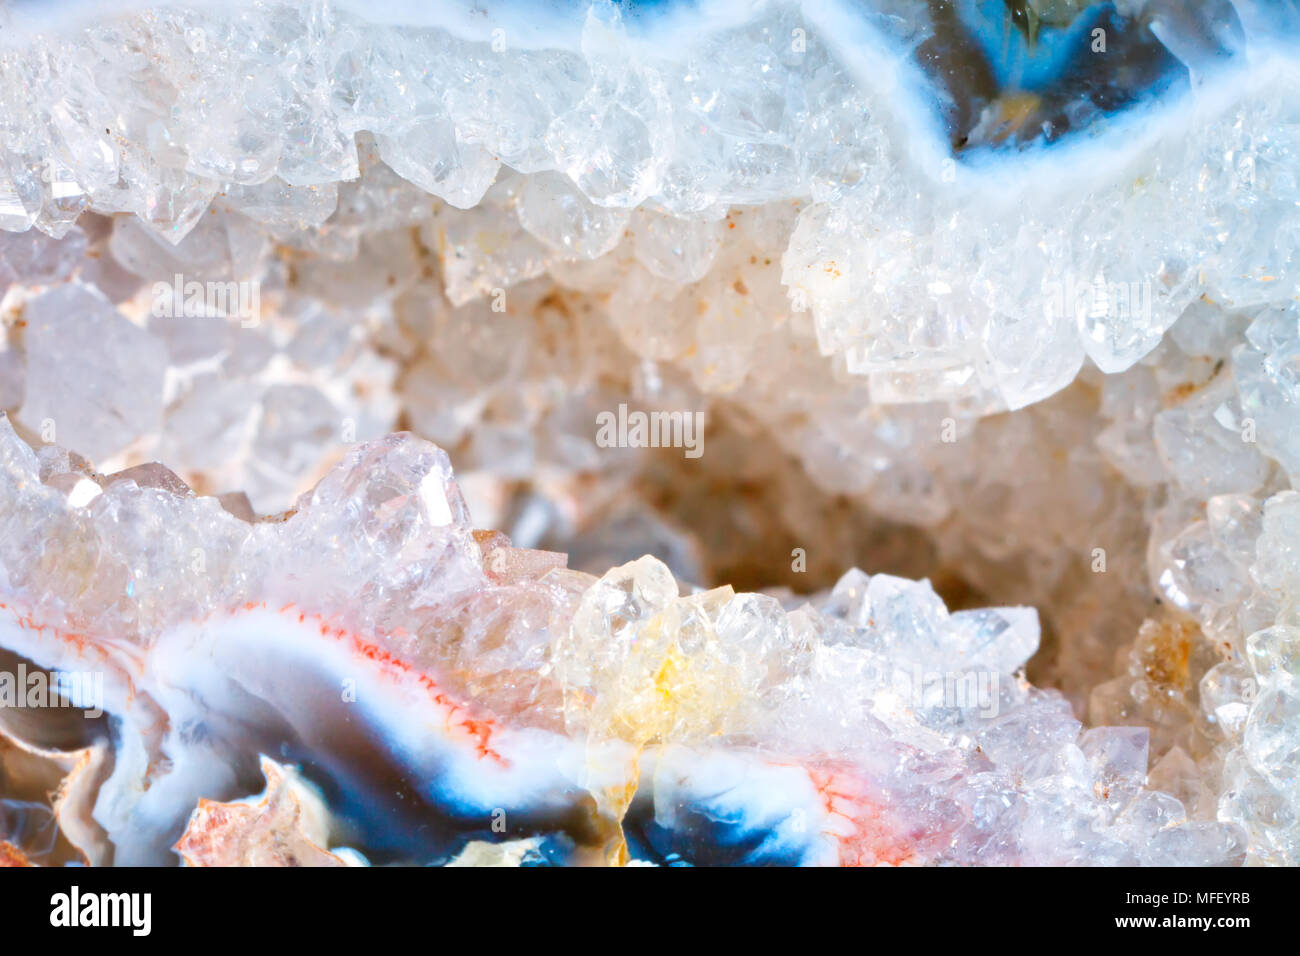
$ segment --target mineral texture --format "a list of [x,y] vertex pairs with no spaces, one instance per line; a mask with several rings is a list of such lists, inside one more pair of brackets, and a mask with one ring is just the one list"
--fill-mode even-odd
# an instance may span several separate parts
[[241,0],[0,10],[0,865],[732,864],[1215,865],[1300,863],[1300,32],[1291,0],[870,0],[368,4],[347,0]]

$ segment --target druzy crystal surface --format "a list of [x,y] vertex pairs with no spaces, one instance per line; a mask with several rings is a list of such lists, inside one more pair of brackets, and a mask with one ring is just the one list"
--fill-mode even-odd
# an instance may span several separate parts
[[244,0],[136,7],[12,5],[0,15],[0,864],[366,865],[371,864],[1231,865],[1300,863],[1300,121],[1300,11],[1287,0],[1020,0],[375,3]]

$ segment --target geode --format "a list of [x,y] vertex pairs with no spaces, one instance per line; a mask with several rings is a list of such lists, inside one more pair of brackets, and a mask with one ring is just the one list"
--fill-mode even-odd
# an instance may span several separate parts
[[1279,865],[1300,863],[1300,109],[1300,10],[1292,0],[765,0],[359,3],[342,0],[245,0],[122,9],[9,7],[0,23],[0,863],[127,865],[875,865]]

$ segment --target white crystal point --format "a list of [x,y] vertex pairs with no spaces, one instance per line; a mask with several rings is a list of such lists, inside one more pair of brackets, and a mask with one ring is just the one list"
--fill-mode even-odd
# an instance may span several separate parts
[[1105,727],[1086,731],[1081,737],[1080,747],[1092,766],[1094,774],[1109,786],[1125,786],[1135,791],[1145,783],[1147,775],[1149,742],[1150,734],[1149,729],[1144,727]]
[[106,458],[142,435],[157,431],[163,413],[163,375],[168,361],[162,342],[121,316],[97,291],[75,284],[60,286],[30,300],[25,308],[26,395],[16,418],[32,432],[75,449],[93,459]]
[[1300,692],[1290,680],[1275,678],[1262,682],[1258,690],[1258,695],[1251,708],[1243,739],[1244,751],[1253,768],[1290,799],[1294,798],[1300,775],[1300,745],[1291,730],[1300,718]]
[[19,168],[16,174],[0,166],[0,229],[15,232],[23,232],[33,225],[40,213],[41,203],[41,189],[38,177],[29,170]]
[[651,65],[642,66],[627,40],[619,8],[611,0],[595,0],[588,10],[580,41],[591,72],[590,85],[581,100],[552,121],[545,138],[557,165],[596,205],[628,208],[638,205],[657,192],[673,139],[672,106],[663,76]]
[[1236,398],[1234,390],[1226,382],[1221,386],[1211,384],[1200,394],[1178,406],[1158,413],[1155,417],[1153,434],[1157,449],[1169,473],[1191,494],[1208,497],[1233,491],[1249,493],[1258,489],[1269,476],[1270,462],[1260,452],[1256,442],[1243,440],[1242,416],[1233,409]]
[[719,222],[696,222],[649,209],[643,206],[634,213],[631,221],[634,249],[637,260],[654,275],[681,284],[696,282],[707,274],[723,241],[722,226]]
[[0,464],[3,464],[6,479],[10,484],[6,492],[15,499],[23,483],[40,481],[40,467],[38,457],[32,448],[18,436],[7,414],[0,412]]
[[1151,281],[1123,285],[1108,282],[1100,273],[1091,283],[1081,301],[1076,301],[1076,318],[1080,340],[1089,357],[1104,373],[1117,374],[1130,368],[1154,349],[1167,329],[1175,323],[1178,313],[1162,302],[1151,302]]
[[567,177],[552,173],[541,173],[529,178],[518,197],[518,213],[521,225],[539,239],[555,250],[582,259],[596,259],[613,249],[621,240],[630,215],[624,210],[602,208],[592,203]]
[[[323,523],[342,514],[374,516],[380,523],[366,528],[378,546],[392,548],[428,530],[451,527],[464,529],[469,526],[469,513],[453,477],[449,459],[444,451],[407,433],[399,433],[355,448],[320,482],[298,502],[297,511],[307,519]],[[339,507],[353,502],[353,508]]]
[[1241,399],[1241,414],[1249,421],[1260,449],[1279,462],[1292,476],[1300,474],[1300,376],[1296,369],[1300,360],[1300,310],[1292,305],[1285,308],[1264,309],[1253,321],[1246,333],[1247,342],[1237,347],[1232,354]]
[[663,649],[660,645],[672,637],[664,632],[654,633],[645,626],[678,594],[677,584],[664,563],[648,556],[610,570],[584,593],[574,616],[570,635],[561,643],[556,662],[557,674],[567,687],[593,689],[606,682],[613,682],[612,699],[604,705],[617,707],[618,687],[624,682],[636,688],[661,663]]
[[495,179],[501,164],[491,153],[480,144],[459,142],[454,129],[446,118],[432,117],[417,121],[400,134],[377,134],[376,140],[381,158],[399,175],[456,208],[467,209],[477,205]]
[[1246,640],[1247,656],[1256,676],[1262,680],[1276,675],[1300,678],[1300,628],[1277,625],[1254,633]]
[[953,635],[954,649],[958,651],[963,669],[986,670],[999,674],[1015,674],[1039,648],[1040,632],[1038,614],[1035,609],[1019,607],[954,612],[949,620]]
[[409,434],[401,433],[354,447],[312,491],[303,496],[282,530],[290,551],[291,594],[299,600],[319,602],[322,593],[331,595],[329,600],[387,621],[404,608],[434,605],[451,599],[461,590],[483,584],[482,560],[469,523],[469,513],[444,451]]

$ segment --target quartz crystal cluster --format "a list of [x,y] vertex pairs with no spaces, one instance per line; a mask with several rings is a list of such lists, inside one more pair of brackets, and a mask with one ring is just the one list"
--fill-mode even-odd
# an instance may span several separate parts
[[[0,861],[210,864],[1300,864],[1300,285],[1300,56],[1300,13],[1286,1],[762,2],[367,5],[334,0],[240,2],[112,10],[70,5],[60,23],[22,6],[0,12],[0,809]],[[629,411],[702,424],[697,456],[601,431]],[[76,692],[32,706],[28,685],[76,679]]]

